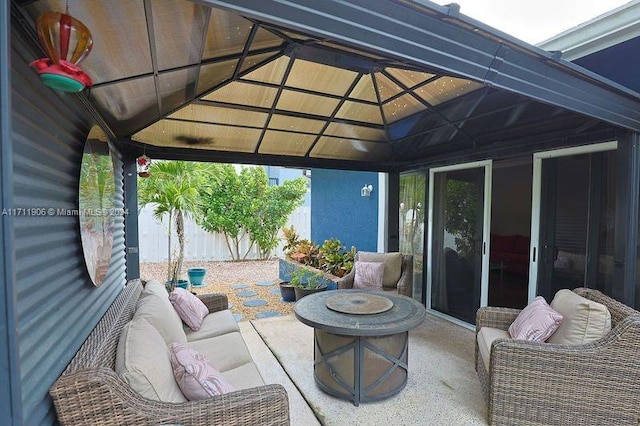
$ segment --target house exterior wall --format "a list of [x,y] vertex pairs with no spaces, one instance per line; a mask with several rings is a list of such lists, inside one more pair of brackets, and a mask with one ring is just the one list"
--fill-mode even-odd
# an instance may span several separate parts
[[[77,216],[47,215],[41,216],[17,216],[12,218],[11,229],[14,235],[13,258],[14,281],[4,284],[13,288],[16,297],[13,304],[18,342],[18,370],[12,368],[10,380],[19,382],[21,389],[22,418],[14,419],[13,424],[44,425],[55,423],[55,412],[48,394],[48,390],[125,284],[124,218],[118,218],[114,230],[114,242],[109,272],[105,281],[100,287],[94,287],[85,266]],[[84,142],[93,123],[89,115],[74,95],[58,93],[44,86],[28,65],[35,57],[29,46],[24,45],[16,34],[12,34],[11,59],[12,118],[13,194],[5,208],[78,208],[78,186]],[[120,158],[114,161],[116,181],[116,208],[123,208],[123,165]]]
[[[311,173],[312,184],[311,195],[311,240],[320,245],[328,238],[338,238],[347,249],[354,245],[358,251],[377,251],[378,219],[378,173],[319,169],[313,169]],[[361,188],[369,183],[375,188],[369,197],[361,197]]]

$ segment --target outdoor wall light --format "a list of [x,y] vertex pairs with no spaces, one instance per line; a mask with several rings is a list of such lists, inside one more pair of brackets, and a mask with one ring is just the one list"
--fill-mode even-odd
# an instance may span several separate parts
[[361,190],[361,196],[364,197],[368,197],[370,196],[372,191],[373,191],[373,186],[370,184],[363,186],[363,188]]
[[85,59],[92,49],[93,43],[91,33],[83,23],[69,15],[67,6],[66,13],[46,12],[38,18],[36,26],[40,42],[48,57],[33,61],[30,65],[35,68],[45,85],[59,91],[68,92],[79,92],[92,85],[92,79],[77,65]]

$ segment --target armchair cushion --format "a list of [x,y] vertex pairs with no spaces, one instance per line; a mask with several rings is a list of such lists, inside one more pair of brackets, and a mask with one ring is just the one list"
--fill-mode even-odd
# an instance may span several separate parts
[[510,336],[516,339],[540,342],[546,341],[556,330],[562,321],[564,317],[550,307],[542,296],[538,296],[523,309],[508,329]]
[[598,340],[611,331],[611,316],[607,306],[585,298],[570,290],[564,289],[557,292],[551,304],[551,307],[562,314],[564,319],[556,331],[547,341],[552,343],[578,345],[587,343]]
[[493,342],[497,339],[510,339],[511,337],[507,331],[501,329],[490,327],[481,327],[477,335],[478,350],[481,356],[487,372],[489,371],[490,361],[490,356],[491,346]]
[[358,259],[356,260],[367,262],[384,262],[383,287],[388,288],[396,288],[402,272],[402,253],[397,252],[391,253],[358,252]]
[[385,264],[382,262],[375,262],[355,261],[355,275],[353,288],[357,288],[377,290],[381,291],[383,288],[383,276],[385,268]]

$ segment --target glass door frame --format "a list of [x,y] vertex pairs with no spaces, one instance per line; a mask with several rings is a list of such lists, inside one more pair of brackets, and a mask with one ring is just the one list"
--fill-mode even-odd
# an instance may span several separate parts
[[475,330],[475,326],[431,308],[431,299],[433,267],[432,263],[433,259],[433,230],[434,208],[434,177],[435,173],[476,168],[484,168],[484,209],[482,259],[482,267],[480,301],[480,307],[487,306],[488,300],[489,274],[490,232],[491,219],[492,181],[492,167],[493,161],[490,159],[473,162],[461,163],[447,166],[432,168],[429,170],[428,209],[428,224],[427,247],[426,277],[427,281],[426,292],[426,307],[427,311],[436,316],[441,317],[464,327]]
[[532,196],[532,208],[531,219],[529,280],[528,293],[528,302],[530,302],[536,297],[537,291],[539,246],[541,204],[542,190],[542,161],[546,159],[600,152],[617,150],[618,146],[617,140],[608,142],[537,152],[533,154],[533,173]]

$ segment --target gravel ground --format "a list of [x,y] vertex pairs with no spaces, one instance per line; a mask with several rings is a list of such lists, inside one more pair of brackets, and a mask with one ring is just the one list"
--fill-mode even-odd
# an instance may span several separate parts
[[[212,261],[184,262],[183,267],[185,278],[187,269],[194,267],[201,267],[207,270],[204,280],[205,286],[197,288],[192,287],[192,291],[199,294],[204,293],[226,293],[233,313],[242,315],[242,320],[251,320],[256,319],[256,314],[263,311],[277,311],[283,315],[292,314],[294,303],[282,302],[280,294],[271,294],[269,290],[278,288],[278,260],[258,261],[251,260],[235,262],[229,261]],[[164,284],[167,278],[167,265],[165,261],[160,263],[141,263],[141,279],[146,280],[155,279]],[[249,307],[243,306],[243,302],[251,299],[262,299],[268,301],[266,305],[258,307]],[[249,297],[241,297],[236,294],[248,290],[256,291],[257,295]],[[234,290],[230,286],[241,283],[250,284],[249,288]],[[271,286],[256,286],[257,282],[271,281],[275,284]]]

